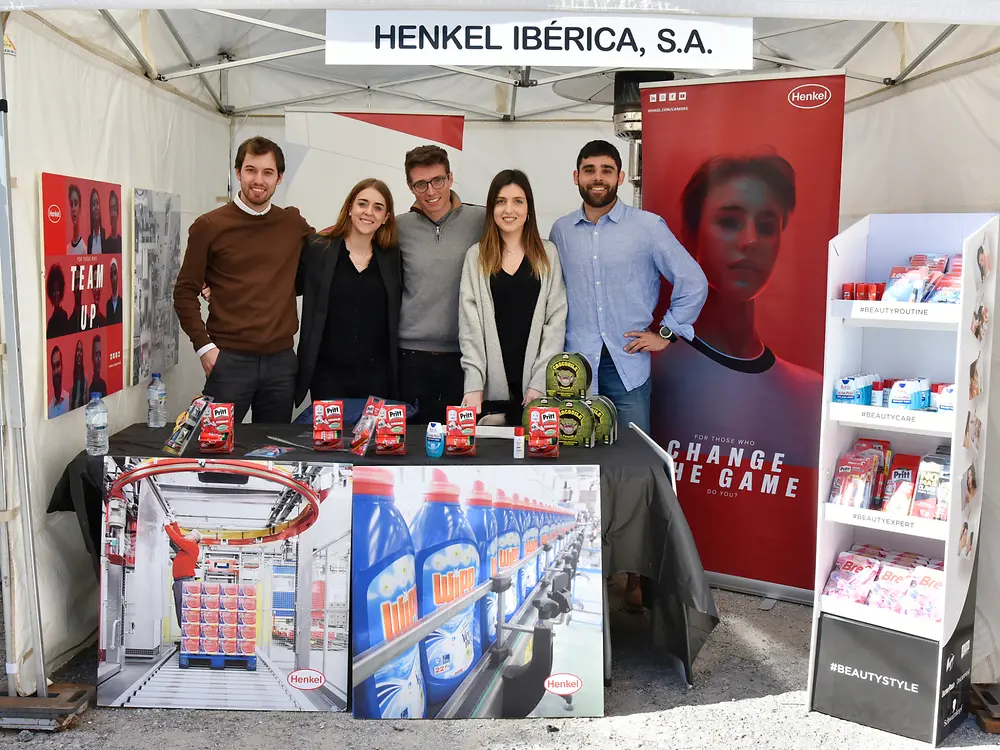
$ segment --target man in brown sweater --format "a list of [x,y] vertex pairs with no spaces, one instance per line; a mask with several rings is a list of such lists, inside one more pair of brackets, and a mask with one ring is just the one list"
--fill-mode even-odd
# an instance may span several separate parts
[[[295,207],[281,208],[270,203],[285,170],[284,156],[278,145],[260,136],[241,143],[235,161],[235,173],[241,188],[233,201],[199,217],[191,226],[185,255],[174,289],[174,304],[180,323],[200,357],[207,378],[204,393],[219,402],[235,404],[235,420],[241,423],[252,406],[254,423],[289,423],[292,415],[297,359],[292,345],[299,325],[296,306],[295,277],[303,240],[314,231]],[[205,284],[211,288],[208,321],[202,321],[200,295]]]

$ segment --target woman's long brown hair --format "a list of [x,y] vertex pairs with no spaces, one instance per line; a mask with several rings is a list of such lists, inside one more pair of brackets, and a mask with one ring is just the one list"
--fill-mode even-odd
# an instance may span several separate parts
[[494,177],[488,192],[483,236],[479,246],[479,260],[482,271],[488,278],[502,270],[503,239],[494,217],[494,211],[501,189],[511,184],[516,185],[524,191],[527,204],[527,216],[523,229],[522,240],[525,256],[529,261],[534,276],[540,279],[543,273],[551,271],[550,262],[538,230],[532,189],[525,173],[515,169],[508,169],[500,172]]
[[395,247],[397,243],[397,228],[391,191],[383,181],[375,178],[366,178],[357,183],[352,189],[343,204],[335,225],[318,233],[322,236],[334,238],[346,238],[352,226],[349,211],[359,193],[368,188],[372,188],[379,192],[385,202],[387,214],[387,221],[375,232],[374,241],[380,248],[388,248]]

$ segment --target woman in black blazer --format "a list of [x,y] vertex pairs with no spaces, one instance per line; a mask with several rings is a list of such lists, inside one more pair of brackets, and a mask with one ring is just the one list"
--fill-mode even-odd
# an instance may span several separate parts
[[385,183],[372,177],[358,182],[345,200],[336,225],[306,239],[301,255],[296,282],[297,293],[303,296],[295,401],[298,406],[309,392],[313,400],[362,399],[372,395],[394,400],[398,391],[398,326],[401,301],[401,267],[392,195]]

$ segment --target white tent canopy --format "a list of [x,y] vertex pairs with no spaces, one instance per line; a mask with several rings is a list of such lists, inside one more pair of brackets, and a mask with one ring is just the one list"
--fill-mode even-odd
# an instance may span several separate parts
[[[252,4],[223,0],[207,11],[190,2],[160,2],[160,10],[142,10],[143,3],[116,3],[116,9],[102,11],[88,3],[21,3],[4,21],[17,52],[7,60],[14,243],[17,252],[27,441],[45,651],[50,671],[93,635],[99,613],[87,611],[96,586],[75,519],[45,515],[45,509],[56,482],[82,444],[82,413],[68,414],[55,423],[39,420],[45,397],[40,326],[44,304],[40,289],[38,171],[48,170],[171,190],[185,195],[185,226],[199,213],[214,207],[228,177],[233,143],[258,131],[281,140],[285,110],[306,105],[333,109],[463,114],[492,145],[514,143],[509,130],[576,145],[587,128],[611,136],[613,70],[502,67],[480,68],[327,66],[322,49],[327,9],[527,11],[696,14],[754,18],[756,71],[847,69],[848,81],[841,215],[844,225],[869,212],[996,211],[1000,204],[1000,140],[992,124],[1000,120],[1000,57],[1000,8],[989,0],[862,2],[855,0],[713,0],[684,4],[658,0],[488,1],[484,0],[365,0]],[[984,614],[977,619],[978,679],[1000,679],[1000,651],[984,621],[1000,634],[1000,550],[982,546],[980,600]],[[10,523],[15,568],[13,661],[22,694],[36,691],[29,600],[23,584],[24,541],[18,521]],[[109,399],[112,431],[141,420],[145,412],[145,390],[139,385]],[[185,352],[169,383],[172,410],[201,385],[201,370],[192,352]],[[1000,494],[990,473],[985,480],[982,540],[1000,538]],[[1000,412],[990,427],[990,453],[1000,456]],[[539,164],[539,169],[565,170],[560,162]],[[19,504],[20,493],[9,492],[8,508]]]

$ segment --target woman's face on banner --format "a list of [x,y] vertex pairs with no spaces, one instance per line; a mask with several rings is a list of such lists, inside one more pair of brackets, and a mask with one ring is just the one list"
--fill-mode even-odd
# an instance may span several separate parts
[[697,256],[710,286],[729,299],[735,301],[749,301],[758,295],[766,286],[771,276],[780,249],[783,209],[773,192],[764,181],[751,175],[738,175],[710,187],[704,203],[697,239]]
[[509,232],[521,230],[524,226],[527,216],[528,209],[526,196],[522,188],[515,184],[505,185],[498,193],[496,203],[493,209],[494,221],[502,232]]
[[363,235],[372,235],[385,223],[387,216],[386,199],[375,188],[369,187],[358,193],[353,202],[350,211],[352,226],[355,231]]

